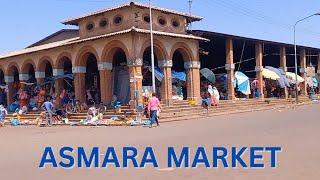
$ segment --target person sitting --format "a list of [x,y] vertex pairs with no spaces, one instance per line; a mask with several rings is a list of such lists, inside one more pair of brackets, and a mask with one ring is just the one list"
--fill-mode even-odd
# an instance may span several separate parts
[[33,111],[37,111],[38,109],[38,104],[34,97],[32,97],[31,99],[30,97],[29,104],[29,109],[31,109]]
[[16,100],[11,104],[9,106],[9,111],[11,112],[15,112],[18,108],[19,110],[20,106],[17,100]]

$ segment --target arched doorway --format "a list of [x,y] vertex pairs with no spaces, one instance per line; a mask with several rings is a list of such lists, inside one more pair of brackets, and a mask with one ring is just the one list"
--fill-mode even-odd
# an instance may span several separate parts
[[[72,72],[72,62],[68,57],[64,56],[59,61],[58,68],[63,70],[62,87],[65,90],[69,92],[74,92],[74,82]],[[62,77],[58,77],[60,78]],[[60,80],[62,79],[58,79]]]
[[14,66],[9,67],[8,74],[11,77],[13,77],[13,82],[12,87],[13,88],[9,87],[9,91],[11,94],[11,95],[7,97],[9,98],[13,98],[8,100],[11,102],[12,102],[16,100],[18,100],[18,92],[20,88],[19,71],[17,67],[18,66],[12,65]]
[[[151,53],[151,47],[147,47],[149,48],[146,48],[143,54],[143,64],[142,71],[143,79],[142,84],[143,88],[148,89],[149,92],[152,92],[152,72]],[[154,57],[154,64],[156,72],[161,73],[158,62],[158,59],[160,55],[155,50]],[[156,93],[158,97],[161,97],[161,79],[158,79],[156,75]]]
[[127,58],[125,53],[122,49],[118,48],[117,48],[113,56],[113,93],[122,104],[128,104],[130,100],[130,80],[129,69],[127,65]]
[[28,78],[26,80],[27,83],[34,83],[36,82],[35,75],[35,69],[33,65],[34,64],[28,63],[24,65],[22,70],[23,74],[29,75],[28,76]]
[[0,85],[2,86],[6,85],[5,79],[4,72],[1,68],[0,71]]
[[99,103],[101,101],[100,88],[100,76],[98,68],[98,64],[97,59],[95,55],[91,53],[87,53],[86,56],[86,71],[85,78],[86,84],[85,86],[87,94],[87,102],[90,106],[93,102],[89,102],[93,100],[95,103]]
[[45,74],[44,83],[42,87],[44,87],[46,91],[46,94],[49,95],[53,95],[53,93],[55,93],[54,85],[53,72],[53,68],[50,62],[51,61],[45,60],[44,60],[43,64],[43,68],[41,69],[44,69]]
[[172,82],[173,96],[182,96],[185,101],[187,98],[187,71],[185,68],[184,63],[185,65],[185,59],[182,50],[178,49],[173,53],[172,62],[173,60],[172,73]]
[[5,79],[4,72],[1,68],[0,71],[0,105],[2,105],[6,106],[7,104],[6,98],[7,100],[6,91],[6,84]]

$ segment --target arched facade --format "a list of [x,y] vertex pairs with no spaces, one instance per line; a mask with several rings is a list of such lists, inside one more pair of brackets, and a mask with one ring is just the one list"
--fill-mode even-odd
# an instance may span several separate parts
[[[82,102],[87,102],[86,98],[89,87],[96,87],[99,94],[99,101],[106,103],[110,103],[114,94],[125,104],[130,104],[132,107],[136,105],[137,99],[140,103],[142,99],[143,79],[145,78],[143,74],[144,60],[150,61],[150,39],[148,34],[133,33],[115,36],[111,38],[99,39],[77,44],[70,47],[68,46],[54,50],[37,54],[39,52],[31,53],[29,59],[23,59],[17,63],[19,58],[7,66],[5,74],[9,80],[12,75],[11,68],[16,67],[16,80],[22,77],[26,80],[26,74],[30,74],[30,69],[34,69],[34,77],[38,83],[43,83],[46,78],[55,77],[72,73],[73,75],[73,81],[68,83],[74,91],[76,98]],[[161,82],[159,81],[159,87],[161,100],[169,103],[172,99],[172,69],[174,52],[179,51],[183,57],[184,65],[188,66],[186,73],[189,75],[192,68],[188,68],[195,63],[186,63],[197,60],[191,47],[194,47],[193,41],[184,40],[182,41],[178,38],[167,38],[164,36],[155,36],[154,47],[154,51],[157,67],[163,75]],[[54,88],[59,94],[63,88],[67,90],[66,79],[55,79]],[[194,92],[188,89],[189,93],[188,98],[192,98],[196,97]],[[93,79],[90,78],[94,75]]]
[[36,68],[36,67],[35,63],[31,60],[27,60],[22,64],[21,69],[21,73],[19,73],[23,75],[20,75],[21,79],[22,80],[28,82],[32,82],[32,83],[36,82],[35,72]]

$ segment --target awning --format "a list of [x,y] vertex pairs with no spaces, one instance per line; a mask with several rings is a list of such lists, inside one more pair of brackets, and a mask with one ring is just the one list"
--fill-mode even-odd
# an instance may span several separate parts
[[209,69],[207,68],[203,68],[205,69],[201,69],[200,72],[206,79],[212,83],[215,83],[216,82],[216,78],[214,73]]
[[268,69],[264,68],[263,67],[262,73],[263,77],[267,79],[275,80],[279,80],[280,78],[281,77],[274,72]]
[[[164,75],[160,68],[159,67],[155,67],[155,78],[161,82],[164,77]],[[151,73],[152,71],[152,67],[150,66],[149,65],[148,69]]]
[[[287,79],[288,78],[291,82],[293,84],[297,83],[296,82],[296,74],[291,72],[286,72]],[[302,76],[297,75],[298,83],[301,83],[305,81],[304,78],[300,77]]]
[[290,87],[290,84],[286,76],[286,74],[283,70],[279,68],[275,68],[270,66],[266,66],[265,68],[274,72],[280,77],[278,80],[279,85],[281,88]]
[[237,85],[237,90],[246,95],[250,95],[251,94],[250,85],[249,79],[246,75],[239,71],[236,71],[235,73],[235,77]]
[[172,71],[172,78],[177,79],[182,81],[186,81],[186,73],[184,72],[180,72]]

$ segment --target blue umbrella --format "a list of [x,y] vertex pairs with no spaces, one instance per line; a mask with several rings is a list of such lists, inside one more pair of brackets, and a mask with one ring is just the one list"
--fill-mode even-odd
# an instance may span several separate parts
[[247,95],[251,94],[250,85],[249,79],[246,75],[239,71],[236,71],[235,74],[236,83],[238,88],[237,90],[246,95]]
[[318,80],[314,77],[312,77],[313,87],[318,87]]

